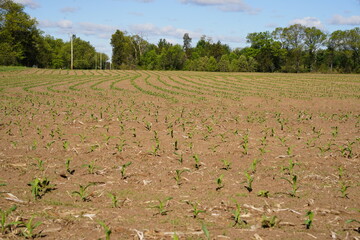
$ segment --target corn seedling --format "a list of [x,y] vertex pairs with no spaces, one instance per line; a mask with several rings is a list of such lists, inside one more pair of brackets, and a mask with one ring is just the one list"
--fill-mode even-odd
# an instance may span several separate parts
[[10,229],[11,231],[11,226],[19,224],[19,222],[13,222],[7,223],[7,219],[10,214],[17,209],[16,205],[11,206],[8,210],[4,210],[0,209],[0,213],[1,217],[0,221],[1,225],[1,232],[3,235],[5,234],[7,229]]
[[31,186],[31,192],[35,200],[38,199],[42,198],[43,195],[48,192],[55,189],[55,186],[50,184],[50,182],[46,177],[44,178],[37,178],[30,182],[28,185]]
[[70,145],[68,141],[64,141],[63,144],[63,148],[66,152],[69,148],[69,144]]
[[291,146],[290,145],[287,149],[287,154],[288,156],[292,156],[293,152],[293,147]]
[[72,160],[71,158],[67,158],[65,162],[66,170],[68,173],[72,175],[75,171],[76,170],[71,170],[70,168],[70,164]]
[[234,223],[233,227],[235,227],[237,225],[244,226],[242,225],[247,224],[246,221],[242,220],[241,217],[241,208],[239,204],[235,201],[235,209],[236,210],[232,211],[233,215],[232,218],[234,219]]
[[132,163],[131,161],[127,163],[122,165],[121,169],[121,173],[122,179],[125,179],[126,177],[126,173],[125,175],[126,168],[130,166]]
[[180,186],[182,184],[181,180],[181,176],[184,172],[188,172],[191,170],[187,169],[182,169],[184,170],[177,170],[176,169],[174,178],[178,186]]
[[96,149],[100,147],[98,144],[94,144],[96,145],[91,145],[89,151],[90,153],[95,151]]
[[250,170],[253,175],[256,171],[257,164],[261,161],[258,159],[254,159],[250,166],[249,170]]
[[197,154],[196,154],[192,156],[194,157],[193,158],[195,162],[195,168],[198,170],[200,168],[201,164],[200,165],[200,160]]
[[175,151],[179,150],[178,142],[179,141],[175,140],[174,145],[174,149]]
[[331,133],[334,138],[338,136],[338,128],[336,125],[335,127],[331,127],[332,130]]
[[248,193],[252,192],[253,188],[252,189],[252,184],[254,180],[254,177],[246,171],[245,173],[244,171],[245,178],[246,176],[246,182],[245,180],[246,186],[243,186],[250,192]]
[[296,197],[296,193],[299,187],[297,185],[297,175],[292,175],[290,179],[282,177],[281,179],[285,180],[292,186],[292,190],[290,191],[289,195],[293,197]]
[[54,142],[55,144],[55,141],[51,141],[47,143],[45,147],[45,148],[49,150],[53,144]]
[[229,161],[225,159],[222,159],[221,161],[223,164],[223,168],[221,169],[227,170],[231,169],[231,164],[233,164]]
[[214,153],[217,151],[217,147],[221,146],[217,144],[218,145],[211,146],[207,149],[212,150],[213,154]]
[[88,171],[89,174],[93,174],[95,173],[95,169],[98,167],[95,165],[95,160],[92,161],[88,164],[83,164],[82,167],[86,167]]
[[262,217],[261,224],[262,228],[270,228],[275,227],[278,222],[278,220],[276,216],[268,217],[264,215]]
[[242,147],[244,151],[243,152],[244,155],[247,155],[248,154],[249,146],[248,142],[243,142]]
[[42,159],[35,157],[37,158],[33,158],[36,160],[36,165],[38,169],[38,170],[43,171],[44,171],[44,164],[43,160],[40,160]]
[[112,203],[112,207],[115,208],[119,207],[118,206],[118,200],[116,195],[112,193],[108,193],[108,195],[111,199]]
[[284,137],[280,137],[280,135],[278,138],[280,141],[283,147],[284,145],[285,147],[286,140],[287,140],[285,136]]
[[312,225],[314,216],[314,212],[310,211],[307,211],[306,215],[304,215],[308,218],[305,220],[305,223],[306,229],[310,229]]
[[152,127],[152,123],[151,123],[147,121],[146,120],[145,125],[146,130],[150,131]]
[[343,157],[350,158],[354,157],[353,156],[353,150],[352,145],[356,143],[354,142],[348,142],[347,144],[340,146],[339,145],[339,149]]
[[86,136],[82,134],[78,134],[79,138],[80,136],[81,143],[84,143],[87,137],[88,136]]
[[339,190],[341,193],[341,197],[344,198],[349,198],[348,195],[347,190],[350,186],[345,183],[347,182],[343,181],[340,181],[340,190]]
[[299,164],[295,162],[291,159],[289,159],[289,163],[288,166],[281,166],[281,171],[286,174],[291,175],[293,175],[293,171],[295,166],[299,165]]
[[210,234],[205,223],[203,221],[202,224],[202,230],[207,240],[210,240]]
[[97,221],[99,225],[103,227],[105,234],[105,238],[106,240],[110,240],[110,236],[112,232],[110,228],[102,221]]
[[177,157],[178,155],[177,162],[178,160],[181,165],[183,162],[183,154],[181,153],[174,152],[174,153]]
[[37,222],[33,224],[34,215],[26,222],[21,222],[25,227],[25,228],[22,233],[26,238],[35,238],[41,235],[40,234],[40,233],[35,234],[34,231],[36,228],[42,224],[42,222]]
[[224,175],[222,173],[216,180],[217,186],[216,190],[218,191],[219,190],[223,188],[224,186],[223,179]]
[[193,210],[192,208],[193,218],[197,218],[197,217],[200,213],[204,213],[207,211],[198,209],[198,205],[200,205],[196,202],[192,202],[188,201],[186,203],[192,206]]
[[157,144],[153,147],[152,148],[149,152],[151,155],[155,156],[159,156],[161,155],[157,152],[160,150],[160,147],[158,143],[155,143]]
[[269,196],[269,191],[265,190],[260,190],[257,194],[257,196],[262,197],[268,198]]
[[170,197],[167,197],[169,198],[165,198],[162,202],[159,198],[158,200],[159,204],[154,206],[149,207],[151,208],[155,208],[158,209],[160,215],[166,215],[168,211],[166,208],[167,205],[170,200],[174,198]]
[[89,195],[86,190],[91,186],[96,185],[93,183],[89,183],[88,185],[84,186],[83,185],[79,185],[79,191],[74,191],[73,190],[72,195],[76,195],[80,197],[83,202],[88,201],[89,201]]
[[124,148],[125,145],[128,145],[124,142],[126,142],[126,140],[120,140],[120,141],[118,144],[117,143],[115,148],[119,151],[117,152],[122,152]]

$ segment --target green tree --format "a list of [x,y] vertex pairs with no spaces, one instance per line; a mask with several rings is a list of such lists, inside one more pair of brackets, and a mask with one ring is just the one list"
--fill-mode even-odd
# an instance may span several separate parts
[[304,33],[305,27],[299,24],[295,24],[285,28],[276,28],[272,35],[275,36],[275,40],[280,40],[281,46],[287,50],[287,55],[286,62],[285,71],[291,71],[300,72],[300,68],[301,64],[304,45]]
[[127,36],[127,33],[119,30],[115,30],[117,31],[112,35],[111,39],[112,51],[112,62],[115,69],[126,68],[135,68],[137,64],[137,60],[138,58],[134,47],[133,40],[131,36]]
[[304,43],[306,48],[308,52],[308,65],[309,71],[312,71],[315,64],[316,64],[316,60],[317,50],[321,47],[322,47],[326,39],[326,34],[321,31],[321,30],[314,27],[308,27],[304,29]]
[[[96,53],[95,49],[90,43],[79,38],[75,36],[73,40],[73,49],[74,55],[73,53],[74,63],[74,69],[91,69],[95,68],[95,53]],[[70,68],[71,61],[71,44],[70,42],[66,42],[63,47],[61,51],[62,58],[64,65],[65,68]]]
[[180,70],[183,68],[185,61],[185,54],[183,51],[181,46],[177,44],[177,45],[167,47],[163,47],[161,53],[159,57],[159,64],[162,70]]
[[0,60],[0,64],[7,65],[21,65],[30,66],[37,65],[37,56],[39,53],[39,46],[38,42],[40,38],[41,33],[36,26],[36,20],[32,18],[24,12],[24,7],[10,0],[0,0]]
[[[258,33],[252,33],[248,34],[247,39],[248,43],[250,43],[252,49],[251,53],[249,57],[254,57],[259,64],[258,66],[260,71],[265,72],[273,72],[280,69],[282,60],[285,53],[281,47],[281,43],[274,40],[269,32],[262,32]],[[247,68],[246,66],[246,70],[248,70]],[[247,52],[250,53],[250,51]]]
[[221,72],[229,72],[230,70],[230,63],[231,65],[230,59],[228,54],[223,54],[218,64],[219,70]]
[[183,37],[183,49],[185,53],[186,57],[186,58],[190,58],[191,56],[191,45],[192,37],[191,39],[188,33],[185,33]]
[[210,56],[210,58],[208,58],[208,60],[206,64],[205,70],[208,71],[213,72],[218,71],[218,64],[215,58],[216,57]]

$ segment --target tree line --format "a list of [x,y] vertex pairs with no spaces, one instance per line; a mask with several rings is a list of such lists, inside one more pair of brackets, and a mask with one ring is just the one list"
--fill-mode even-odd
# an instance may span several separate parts
[[161,38],[157,44],[151,44],[138,35],[130,35],[125,32],[118,30],[112,35],[111,42],[113,51],[112,62],[114,67],[118,69],[176,70],[205,71],[238,72],[326,72],[353,73],[360,73],[360,27],[349,30],[338,30],[328,34],[315,27],[308,27],[298,24],[283,28],[277,28],[271,32],[256,32],[248,34],[246,38],[250,46],[243,48],[237,48],[233,50],[227,45],[218,41],[214,43],[210,37],[202,36],[193,48],[191,38],[187,32],[183,37],[183,45],[170,43]]
[[[129,34],[125,31],[118,30],[112,35],[110,40],[112,48],[112,64],[114,69],[178,70],[236,72],[321,72],[360,73],[360,28],[356,27],[349,30],[338,30],[328,34],[315,27],[308,27],[296,24],[283,28],[277,28],[273,31],[249,33],[246,38],[249,47],[232,49],[221,41],[213,42],[211,38],[204,35],[192,46],[192,39],[188,33],[183,34],[183,44],[173,44],[161,38],[157,44],[150,43],[142,36],[137,34],[133,35]],[[45,68],[70,68],[71,41],[64,41],[43,33],[37,26],[37,21],[25,13],[23,5],[15,3],[11,0],[0,0],[0,65],[19,65],[31,67],[35,66]],[[90,43],[72,35],[73,49],[74,69],[82,69],[107,68],[109,58],[106,54],[97,52]]]
[[[57,39],[49,35],[44,35],[42,31],[37,28],[37,21],[24,12],[24,6],[16,3],[10,0],[0,0],[0,65],[18,65],[32,67],[34,66],[43,68],[70,69],[71,60],[71,40],[66,42],[61,39]],[[68,39],[72,38],[73,46],[73,55],[74,63],[73,67],[76,69],[89,69],[100,68],[104,69],[105,65],[109,58],[106,54],[97,52],[93,46],[88,42],[81,39],[72,34]],[[102,61],[100,66],[100,54]]]

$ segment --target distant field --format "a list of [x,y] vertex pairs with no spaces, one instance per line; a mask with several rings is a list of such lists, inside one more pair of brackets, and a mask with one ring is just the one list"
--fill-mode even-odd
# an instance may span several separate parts
[[[198,239],[214,239],[351,239],[359,237],[360,225],[360,75],[225,73],[143,71],[122,71],[18,69],[7,70],[0,66],[0,209],[6,210],[16,203],[17,209],[8,215],[8,222],[22,220],[26,223],[33,216],[35,222],[43,222],[34,231],[34,236],[55,239],[92,239],[105,238],[104,224],[112,230],[111,238],[117,239]],[[11,239],[28,232],[22,223],[6,227],[2,235]]]

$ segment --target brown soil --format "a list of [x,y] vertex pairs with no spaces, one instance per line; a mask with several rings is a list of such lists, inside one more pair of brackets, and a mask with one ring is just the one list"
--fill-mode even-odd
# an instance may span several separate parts
[[[360,220],[360,101],[360,75],[270,74],[224,74],[183,72],[42,70],[0,73],[0,208],[5,211],[15,204],[18,208],[8,216],[8,221],[26,221],[42,222],[34,231],[35,236],[47,239],[105,239],[105,232],[99,221],[103,222],[112,230],[111,239],[172,239],[175,234],[181,239],[206,239],[204,228],[208,229],[211,239],[359,239],[360,223],[350,219]],[[45,177],[54,188],[35,196],[29,183]],[[18,223],[6,229],[2,237],[6,239],[23,238],[24,224]],[[305,224],[308,210],[315,216],[308,230]],[[83,201],[79,195],[80,186],[87,186]],[[117,196],[117,207],[113,206],[110,194]],[[192,205],[203,211],[195,217]],[[176,182],[176,170],[185,170]],[[237,210],[241,210],[238,223],[234,218]],[[122,176],[122,166],[131,162]],[[253,180],[251,187],[247,181],[246,175]],[[66,160],[70,160],[68,172],[66,168]],[[232,164],[226,170],[225,161]]]

